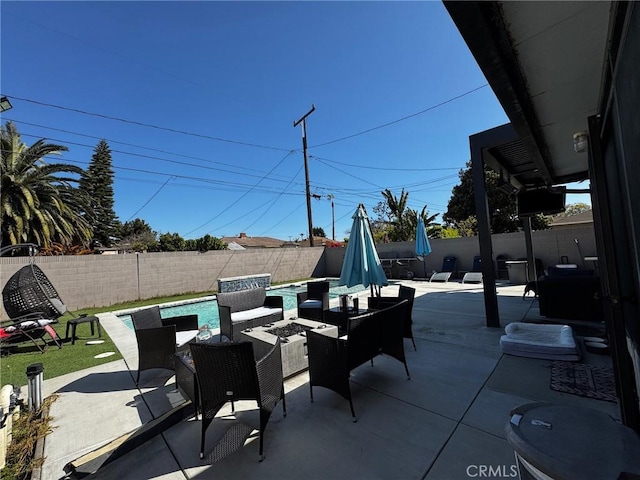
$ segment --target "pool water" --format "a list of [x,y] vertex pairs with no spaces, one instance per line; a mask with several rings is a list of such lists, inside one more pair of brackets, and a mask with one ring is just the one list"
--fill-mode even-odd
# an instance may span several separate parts
[[[199,326],[208,325],[210,329],[215,329],[219,328],[219,319],[217,302],[214,298],[213,300],[199,301],[181,305],[166,307],[161,307],[161,313],[163,318],[168,317],[193,314],[197,314]],[[291,310],[297,308],[297,294],[306,291],[306,285],[302,284],[274,288],[267,291],[267,296],[279,295],[283,297],[284,311]],[[330,289],[329,294],[330,298],[338,298],[339,295],[355,293],[365,290],[365,286],[359,285],[349,288],[342,286],[338,286],[338,280],[330,280]],[[119,317],[129,328],[133,329],[133,326],[130,315],[120,315]]]

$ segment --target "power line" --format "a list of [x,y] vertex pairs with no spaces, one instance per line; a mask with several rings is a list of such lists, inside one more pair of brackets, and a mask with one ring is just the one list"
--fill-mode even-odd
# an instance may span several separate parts
[[143,205],[127,219],[127,221],[131,220],[134,216],[138,214],[144,207],[150,203],[152,199],[160,193],[160,192],[168,183],[170,181],[176,177],[170,176],[164,183]]
[[262,231],[262,235],[264,235],[282,223],[290,217],[293,213],[297,211],[301,208],[305,206],[306,202],[306,200],[302,203],[297,206],[287,214],[282,216],[281,220],[276,223],[266,230]]
[[[293,178],[294,180],[300,173],[303,167],[302,165],[292,179],[291,182],[286,186],[284,188],[271,202],[271,203],[268,208],[264,211],[262,215],[265,215],[275,204],[282,196],[293,182]],[[258,217],[257,219],[248,226],[243,229],[243,231],[248,231],[250,227],[252,227],[256,222],[262,218],[263,217]]]
[[[263,175],[255,175],[247,173],[237,172],[220,168],[212,167],[174,160],[164,158],[160,157],[130,152],[120,150],[110,149],[111,153],[115,153],[148,159],[156,160],[179,165],[204,169],[209,170],[218,171],[235,175],[245,176],[263,179],[265,178],[263,171]],[[54,138],[48,138],[48,140],[65,143],[67,144],[89,148],[93,148],[93,146]],[[272,177],[269,177],[270,180],[278,182],[286,182],[289,180]],[[40,136],[27,133],[21,133],[22,136],[37,138],[41,138]],[[236,168],[241,168],[239,167],[232,166]]]
[[[2,96],[9,96],[13,99],[24,101],[35,104],[73,112],[122,122],[191,136],[246,146],[282,151],[290,151],[284,148],[269,146],[238,141],[184,131],[145,123],[97,113],[89,112],[83,110],[51,104],[34,100],[9,95],[3,93]],[[327,142],[315,145],[308,148],[317,148],[342,141],[393,125],[425,113],[455,101],[488,86],[488,83],[480,86],[453,97],[415,113],[407,115],[398,119],[346,136]]]
[[290,150],[278,147],[268,146],[233,140],[201,134],[165,127],[149,124],[142,122],[86,111],[74,108],[66,107],[48,103],[24,98],[2,93],[1,96],[9,96],[12,100],[14,99],[38,105],[49,107],[96,117],[149,128],[196,137],[217,141],[240,145],[244,146],[281,151],[288,151]]
[[[246,192],[242,195],[228,207],[204,223],[188,232],[186,235],[188,235],[196,231],[205,226],[217,218],[223,213],[227,210],[235,205],[242,199],[252,191],[262,180],[262,179],[255,184]],[[274,170],[287,158],[295,152],[289,151],[267,174],[267,176]]]
[[342,173],[358,180],[362,182],[364,182],[377,188],[383,188],[378,185],[351,174],[327,162],[320,160],[317,158],[315,158],[325,165],[338,171]]
[[[249,185],[240,183],[217,180],[209,179],[178,174],[158,172],[154,171],[127,167],[111,166],[115,170],[123,170],[154,175],[169,176],[173,176],[179,178],[218,185],[242,187],[249,187]],[[63,156],[61,159],[71,163],[83,165],[88,165],[90,161],[82,161],[71,159]],[[277,193],[272,190],[268,190],[263,187],[261,188],[253,184],[252,189],[262,193]]]
[[[310,155],[310,158],[319,160],[323,160],[328,162],[339,163],[340,165],[363,169],[372,170],[380,170],[387,171],[391,169],[388,166],[384,167],[377,167],[368,165],[364,165],[352,164],[325,158],[313,155]],[[454,167],[432,168],[399,168],[394,165],[392,169],[394,171],[430,171],[453,170],[459,170],[463,167]]]
[[[193,190],[198,189],[219,192],[235,192],[242,191],[242,184],[236,187],[232,184],[226,188],[220,185],[211,186],[205,185],[200,185],[174,182],[169,185],[173,188],[178,187]],[[119,181],[128,181],[137,183],[141,183],[157,185],[161,185],[163,182],[151,180],[145,180],[129,177],[125,177],[120,175],[116,175],[116,179]],[[278,194],[281,192],[265,188],[258,190],[259,189],[253,190],[257,193],[270,194]],[[305,192],[302,191],[298,192],[285,192],[284,195],[297,196],[303,196]],[[158,174],[170,177],[175,175],[171,174]],[[201,179],[198,181],[209,183],[214,183]]]
[[[180,165],[184,165],[209,170],[220,171],[236,175],[240,175],[265,179],[264,175],[254,175],[222,169],[168,159],[160,157],[113,149],[112,152],[148,159],[157,160]],[[121,170],[127,170],[141,173],[154,174],[165,176],[169,175],[189,180],[199,181],[221,185],[233,186],[244,189],[249,185],[233,182],[229,182],[218,180],[212,180],[200,177],[196,177],[156,171],[147,169],[137,169],[113,165],[114,169]],[[367,194],[371,198],[377,198],[378,191],[372,193],[361,189],[345,189],[330,185],[317,184],[316,187],[328,191],[333,191],[346,193],[351,192],[352,195],[358,195]],[[372,185],[379,191],[382,187],[351,174],[334,166],[329,164],[330,167],[336,169],[342,173],[358,180],[363,181]],[[23,122],[19,122],[42,128],[48,128],[66,133],[93,138],[97,138],[75,132]],[[93,148],[93,146],[76,142],[72,142],[60,139],[51,138],[50,140],[61,142],[88,148]],[[127,144],[130,146],[159,151],[175,155],[192,158],[188,156],[142,146]],[[269,177],[271,180],[279,182],[288,182],[288,186],[295,180],[295,176],[288,180]],[[429,184],[440,179],[408,185],[402,185],[406,187],[419,186]],[[25,133],[21,133],[22,136],[37,138],[42,136]],[[86,164],[89,162],[78,161],[66,158],[65,159],[73,163]],[[275,193],[277,192],[256,188],[253,191],[261,191],[265,193]],[[311,157],[318,159],[322,163],[327,163],[322,160],[333,161],[322,157]],[[211,161],[211,163],[216,163],[224,165],[229,165],[224,163]],[[348,164],[344,164],[353,167],[358,167],[358,165]],[[426,170],[447,170],[445,169],[423,169]],[[193,158],[200,160],[207,161],[206,159]],[[391,190],[399,187],[391,186]],[[458,176],[453,174],[452,178]],[[116,141],[116,143],[125,143]],[[378,167],[372,167],[374,170]],[[282,190],[279,195],[283,194]]]
[[403,117],[372,128],[327,142],[316,145],[308,148],[316,148],[339,142],[377,130],[400,122],[425,113],[464,97],[479,90],[488,86],[488,83],[451,98],[420,111]]
[[[237,168],[234,164],[227,163],[183,154],[155,148],[120,141],[81,133],[49,126],[41,125],[19,120],[12,119],[8,119],[5,117],[6,120],[39,128],[47,129],[78,136],[99,140],[104,140],[111,144],[118,144],[157,152],[195,160]],[[91,148],[92,146],[77,143],[69,142],[65,140],[54,140]],[[241,167],[245,170],[249,170],[261,173],[265,173],[256,169]],[[24,134],[20,132],[21,135],[30,136],[36,138],[41,136]],[[122,153],[129,154],[130,152],[119,151]],[[139,154],[130,153],[134,156]],[[151,158],[159,158],[157,157],[148,157]]]

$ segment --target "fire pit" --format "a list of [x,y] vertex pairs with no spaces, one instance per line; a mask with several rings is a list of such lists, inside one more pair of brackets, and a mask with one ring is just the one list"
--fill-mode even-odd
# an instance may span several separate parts
[[337,327],[319,322],[298,318],[289,320],[283,320],[270,324],[241,331],[239,339],[252,342],[257,357],[263,356],[275,343],[278,337],[281,339],[281,347],[283,371],[283,377],[288,377],[308,368],[308,361],[306,343],[306,332],[310,330],[317,330],[330,335],[337,336],[338,332]]
[[266,332],[279,337],[286,343],[289,337],[293,335],[303,335],[308,330],[314,329],[313,327],[293,322],[279,327],[272,328],[266,331]]

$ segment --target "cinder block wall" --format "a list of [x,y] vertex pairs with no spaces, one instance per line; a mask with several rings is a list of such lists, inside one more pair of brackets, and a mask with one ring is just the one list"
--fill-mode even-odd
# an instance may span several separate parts
[[[534,256],[541,259],[544,266],[559,264],[562,256],[567,256],[569,262],[583,266],[575,239],[577,239],[583,256],[596,256],[595,236],[593,227],[582,227],[537,231],[532,234]],[[452,255],[458,258],[458,271],[471,271],[474,256],[480,254],[478,236],[448,239],[430,239],[432,253],[424,258],[424,263],[415,261],[411,262],[411,269],[417,277],[423,277],[426,271],[428,276],[433,270],[440,271],[443,257]],[[492,235],[494,259],[501,254],[507,254],[513,259],[526,257],[526,245],[523,231],[514,233]],[[375,245],[381,257],[389,257],[396,253],[398,257],[414,257],[415,241]],[[345,248],[327,248],[326,253],[326,276],[339,276],[344,258]],[[593,268],[592,264],[586,267]]]
[[[122,302],[190,292],[211,292],[217,290],[217,278],[266,273],[271,273],[271,283],[283,282],[325,275],[324,247],[255,249],[241,251],[179,252],[146,253],[142,254],[35,257],[35,261],[48,277],[69,309],[73,311],[93,306],[108,306]],[[0,283],[3,287],[11,276],[23,266],[29,263],[29,257],[2,257],[0,261]],[[0,318],[8,319],[3,306],[0,310]]]

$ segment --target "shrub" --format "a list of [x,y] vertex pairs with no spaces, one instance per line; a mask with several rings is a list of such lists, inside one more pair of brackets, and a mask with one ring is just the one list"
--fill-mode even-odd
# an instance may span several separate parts
[[35,458],[35,450],[38,440],[43,438],[52,431],[51,422],[52,417],[48,416],[51,404],[58,398],[55,394],[46,398],[38,411],[22,410],[13,423],[12,434],[12,440],[7,449],[6,465],[0,473],[0,479],[5,480],[26,480],[30,477],[33,470],[42,467],[45,458]]

